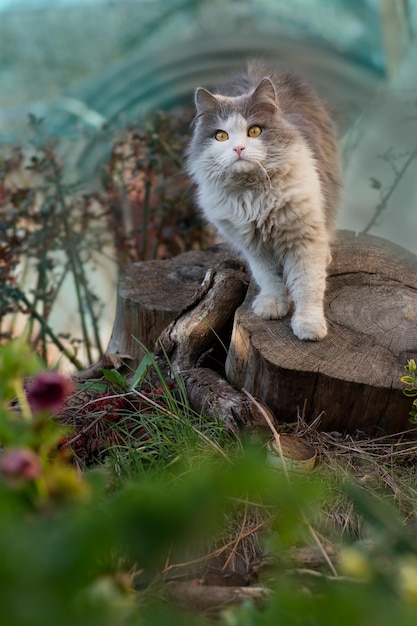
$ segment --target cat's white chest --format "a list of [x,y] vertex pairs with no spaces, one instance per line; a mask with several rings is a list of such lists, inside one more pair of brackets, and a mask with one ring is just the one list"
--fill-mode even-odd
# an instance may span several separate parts
[[265,218],[274,209],[278,209],[283,200],[282,195],[261,189],[253,189],[231,190],[226,187],[221,189],[207,185],[205,189],[201,189],[200,194],[200,203],[207,218],[215,223],[229,221],[232,225],[237,226],[251,223],[255,226],[259,221],[263,222]]
[[280,195],[261,188],[243,188],[239,190],[227,188],[212,188],[203,186],[200,190],[200,204],[208,220],[215,226],[222,236],[234,246],[244,252],[253,246],[257,247],[262,240],[266,245],[270,237],[271,229],[270,223],[272,215],[276,215],[283,200]]

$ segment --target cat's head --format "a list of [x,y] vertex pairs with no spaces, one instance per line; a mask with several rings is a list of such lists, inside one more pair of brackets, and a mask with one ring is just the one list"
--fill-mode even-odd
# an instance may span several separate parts
[[248,93],[232,97],[212,93],[202,88],[197,89],[195,97],[197,112],[194,135],[189,153],[190,169],[196,171],[200,165],[204,168],[208,175],[221,172],[225,175],[259,171],[259,174],[279,165],[280,155],[288,140],[283,125],[274,85],[269,78],[263,78],[253,91]]

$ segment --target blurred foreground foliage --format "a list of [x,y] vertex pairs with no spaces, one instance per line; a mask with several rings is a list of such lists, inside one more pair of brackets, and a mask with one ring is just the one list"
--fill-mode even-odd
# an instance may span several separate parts
[[0,623],[10,626],[107,626],[207,625],[213,623],[213,616],[188,612],[167,601],[165,573],[169,562],[198,549],[220,531],[226,516],[245,506],[247,511],[259,507],[268,512],[268,522],[261,536],[265,548],[274,558],[274,564],[259,583],[271,590],[260,607],[252,602],[223,610],[219,606],[215,622],[223,626],[248,626],[276,624],[313,626],[414,624],[417,599],[417,548],[415,539],[396,514],[382,499],[368,494],[361,486],[341,477],[339,486],[367,527],[367,540],[358,544],[348,537],[332,574],[325,570],[315,576],[291,567],[290,549],[312,540],[326,493],[325,483],[319,473],[302,477],[268,468],[261,447],[242,443],[226,454],[195,458],[185,453],[168,472],[155,471],[116,480],[111,465],[102,464],[81,473],[62,444],[69,432],[53,415],[59,404],[63,405],[70,390],[67,379],[41,371],[41,362],[35,357],[28,358],[28,349],[21,339],[0,347],[0,555]]

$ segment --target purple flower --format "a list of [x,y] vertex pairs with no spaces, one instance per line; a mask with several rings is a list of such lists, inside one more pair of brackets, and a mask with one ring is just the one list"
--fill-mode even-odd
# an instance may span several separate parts
[[29,383],[26,390],[27,399],[32,412],[35,414],[41,412],[57,413],[63,408],[66,398],[74,391],[74,386],[71,380],[56,372],[42,372],[34,377]]
[[41,461],[38,455],[32,450],[28,448],[13,448],[5,451],[0,458],[0,470],[3,475],[10,479],[20,479],[33,480],[39,477],[42,471]]

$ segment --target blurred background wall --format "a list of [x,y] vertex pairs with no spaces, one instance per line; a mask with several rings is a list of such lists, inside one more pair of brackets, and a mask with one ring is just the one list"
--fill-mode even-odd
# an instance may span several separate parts
[[201,84],[209,86],[243,65],[249,56],[263,57],[276,67],[292,67],[310,79],[331,107],[339,126],[346,164],[346,194],[339,225],[357,230],[368,228],[371,232],[391,238],[411,249],[416,249],[416,196],[413,176],[404,173],[383,209],[371,224],[374,210],[380,206],[416,142],[417,74],[416,70],[416,0],[226,0],[0,0],[0,139],[5,142],[20,139],[25,132],[25,118],[29,111],[46,119],[50,131],[68,137],[84,133],[84,142],[71,149],[73,163],[86,178],[96,172],[107,141],[97,136],[103,126],[138,122],[143,115],[157,108],[168,108],[179,102],[191,102],[194,86]]

